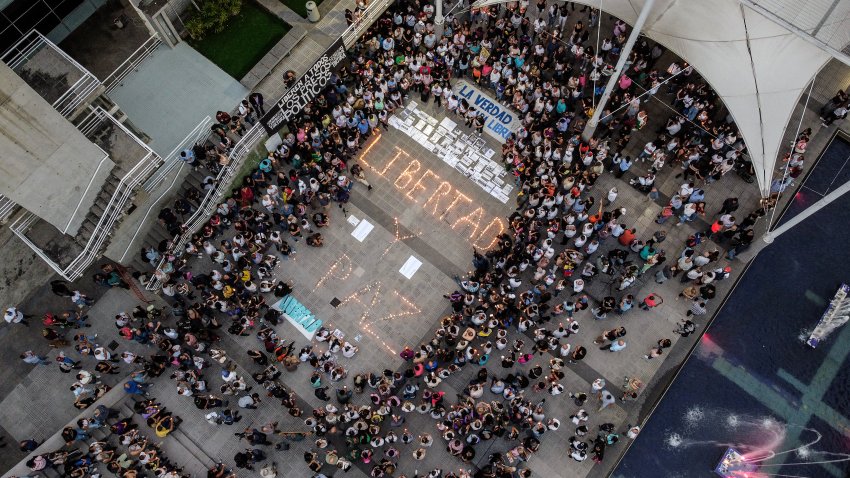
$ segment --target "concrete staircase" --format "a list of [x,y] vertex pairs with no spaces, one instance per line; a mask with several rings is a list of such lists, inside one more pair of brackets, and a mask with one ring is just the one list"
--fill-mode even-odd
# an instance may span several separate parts
[[100,257],[110,242],[113,234],[127,215],[135,209],[134,201],[146,179],[155,173],[165,163],[160,157],[135,135],[100,107],[89,108],[89,115],[76,118],[73,123],[87,138],[103,150],[114,165],[100,187],[94,201],[87,211],[77,211],[79,215],[86,214],[78,229],[63,231],[53,226],[29,211],[24,211],[10,227],[23,240],[67,279],[73,280],[82,275],[91,264]]
[[[170,241],[174,238],[169,235],[164,225],[158,222],[152,225],[147,234],[141,241],[137,243],[135,250],[130,252],[133,254],[129,266],[138,271],[143,272],[151,272],[155,267],[143,259],[140,252],[142,248],[154,247],[156,249],[161,249],[160,245],[165,241]],[[163,204],[161,208],[172,207],[175,200],[179,198],[186,198],[189,190],[193,188],[201,192],[201,198],[205,192],[203,186],[203,182],[206,177],[214,174],[204,167],[192,168],[182,182],[180,188],[167,203]],[[190,201],[195,208],[199,206],[199,201]],[[180,219],[189,219],[188,215]],[[148,220],[153,221],[153,217]]]
[[[78,232],[74,238],[74,242],[81,247],[85,247],[94,232],[99,221],[106,209],[110,200],[117,189],[120,179],[113,170],[108,177],[87,215]],[[133,205],[129,201],[123,209],[123,214]],[[120,224],[120,218],[116,225]]]

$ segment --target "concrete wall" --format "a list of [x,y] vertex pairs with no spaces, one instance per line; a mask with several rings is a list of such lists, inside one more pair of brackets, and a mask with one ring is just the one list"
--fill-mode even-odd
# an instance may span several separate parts
[[100,164],[106,153],[91,142],[4,64],[0,64],[0,193],[42,218],[62,231],[68,227],[68,234],[76,233],[114,165],[108,158]]

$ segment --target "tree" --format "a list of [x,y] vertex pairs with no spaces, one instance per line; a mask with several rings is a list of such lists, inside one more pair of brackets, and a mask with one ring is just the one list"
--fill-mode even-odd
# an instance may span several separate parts
[[189,35],[195,40],[199,40],[211,31],[217,33],[222,32],[230,19],[240,13],[242,5],[242,0],[202,0],[197,13],[185,23]]

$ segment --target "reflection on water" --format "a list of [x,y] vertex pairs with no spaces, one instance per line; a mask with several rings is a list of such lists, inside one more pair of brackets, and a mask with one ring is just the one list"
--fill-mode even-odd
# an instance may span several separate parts
[[[823,436],[817,429],[786,424],[772,417],[743,416],[724,410],[706,410],[700,407],[692,407],[685,412],[681,419],[684,429],[679,431],[667,431],[664,440],[665,450],[674,457],[690,448],[697,448],[704,452],[715,449],[721,451],[731,447],[741,452],[746,462],[760,465],[760,470],[756,473],[747,473],[747,478],[774,476],[799,476],[777,474],[776,469],[783,466],[794,467],[823,464],[840,463],[850,461],[850,454],[820,449],[816,446],[822,441]],[[799,429],[799,434],[806,441],[794,447],[787,447],[786,440],[788,430],[793,428]],[[783,458],[782,463],[772,463],[778,456]],[[724,422],[728,427],[717,427]]]
[[[748,460],[759,465],[757,476],[816,477],[845,477],[850,469],[850,353],[850,325],[839,328],[815,350],[804,344],[840,283],[850,281],[850,251],[844,238],[850,235],[850,195],[845,195],[779,238],[759,254],[700,343],[693,358],[689,360],[613,475],[619,477],[713,476],[711,472],[729,446],[741,451]],[[837,187],[850,179],[850,168],[844,168],[850,155],[850,143],[834,141],[805,185],[818,192]],[[798,195],[801,202],[790,205],[785,221],[816,200],[808,191]]]

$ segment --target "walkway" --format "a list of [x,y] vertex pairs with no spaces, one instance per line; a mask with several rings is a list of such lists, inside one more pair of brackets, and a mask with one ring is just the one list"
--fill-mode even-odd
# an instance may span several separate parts
[[355,0],[326,0],[318,7],[323,16],[320,21],[314,24],[308,21],[290,9],[279,0],[256,0],[264,7],[292,25],[293,29],[286,35],[298,35],[298,27],[307,29],[308,33],[254,90],[263,94],[267,105],[273,104],[277,99],[281,97],[285,89],[283,78],[286,71],[291,70],[295,71],[297,75],[301,75],[312,66],[315,61],[342,33],[347,27],[344,12],[346,8],[354,10]]

